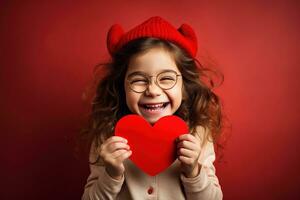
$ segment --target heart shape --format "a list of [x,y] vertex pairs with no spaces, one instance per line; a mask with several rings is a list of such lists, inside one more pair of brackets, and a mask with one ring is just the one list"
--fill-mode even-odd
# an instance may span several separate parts
[[130,158],[135,164],[137,166],[146,173],[151,176],[154,176],[160,173],[170,166],[176,159],[176,150],[175,139],[181,135],[188,133],[188,127],[186,123],[180,118],[174,115],[170,116],[166,116],[161,118],[152,126],[142,117],[138,115],[131,114],[124,117],[119,120],[116,125],[115,130],[115,135],[122,137],[127,139],[131,150],[132,150],[132,154]]

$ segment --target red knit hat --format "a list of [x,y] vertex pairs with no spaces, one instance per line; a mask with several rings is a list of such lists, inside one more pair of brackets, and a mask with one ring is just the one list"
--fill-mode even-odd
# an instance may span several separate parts
[[174,43],[178,45],[185,50],[188,54],[194,58],[197,52],[197,40],[196,35],[192,27],[187,24],[183,24],[177,29],[165,20],[158,16],[154,16],[137,26],[125,33],[121,25],[117,24],[113,25],[108,32],[107,39],[107,47],[110,54],[113,55],[117,51],[123,46],[129,42],[136,39],[144,37],[153,37],[162,39],[167,40]]

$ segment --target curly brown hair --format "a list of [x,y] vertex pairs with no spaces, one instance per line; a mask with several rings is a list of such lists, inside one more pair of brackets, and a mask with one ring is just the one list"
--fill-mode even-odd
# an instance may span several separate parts
[[196,127],[202,126],[206,130],[204,135],[200,136],[206,141],[210,140],[216,144],[221,135],[223,126],[223,116],[222,105],[220,99],[212,90],[217,85],[208,72],[212,72],[217,75],[220,79],[218,86],[222,84],[224,79],[223,74],[205,67],[196,59],[191,57],[182,49],[172,42],[156,38],[147,37],[134,40],[125,45],[117,52],[113,55],[110,62],[98,64],[95,68],[94,73],[95,76],[91,87],[88,91],[88,95],[91,102],[91,110],[89,114],[87,125],[81,131],[81,135],[85,136],[88,148],[94,141],[96,150],[107,138],[113,135],[116,122],[123,116],[131,113],[126,104],[125,98],[124,82],[125,74],[127,70],[129,61],[132,57],[146,52],[153,48],[162,48],[170,53],[182,75],[183,79],[184,89],[183,99],[180,108],[173,114],[178,116],[188,123],[190,131],[193,135],[197,133]]

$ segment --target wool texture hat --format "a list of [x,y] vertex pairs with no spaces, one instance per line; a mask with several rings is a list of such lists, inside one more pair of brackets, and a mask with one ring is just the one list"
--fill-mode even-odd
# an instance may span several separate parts
[[108,32],[107,37],[107,47],[110,54],[112,55],[121,48],[129,42],[136,39],[146,37],[153,37],[158,38],[169,41],[178,45],[183,49],[191,56],[195,58],[197,51],[197,38],[195,33],[191,26],[187,24],[183,24],[177,29],[165,20],[158,16],[155,16],[150,18],[141,24],[137,26],[125,33],[121,25],[117,24],[112,25]]

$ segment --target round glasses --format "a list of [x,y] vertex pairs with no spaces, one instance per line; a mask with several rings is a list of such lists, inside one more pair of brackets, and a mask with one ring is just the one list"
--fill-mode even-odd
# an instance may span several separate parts
[[135,72],[131,74],[127,77],[127,82],[128,80],[130,89],[137,93],[142,93],[147,90],[147,89],[151,83],[152,79],[152,77],[155,77],[155,84],[159,87],[164,90],[168,90],[172,88],[176,85],[178,77],[178,76],[182,76],[176,73],[178,72],[176,72],[171,70],[169,71],[164,71],[155,76],[149,76],[141,72]]

